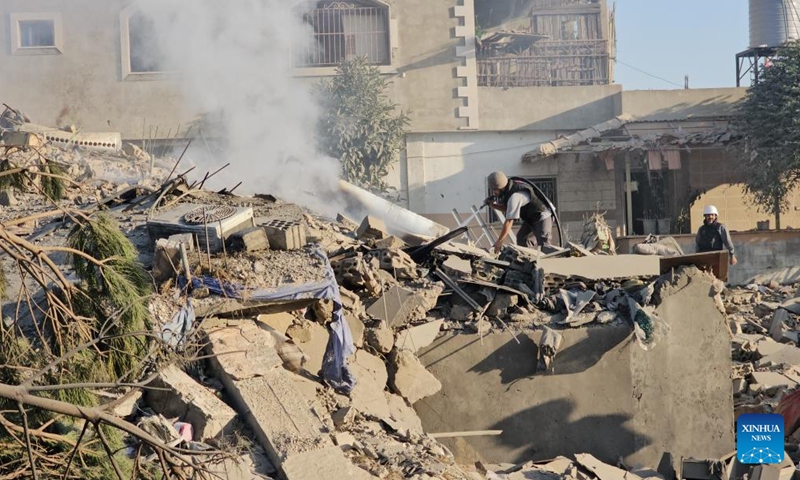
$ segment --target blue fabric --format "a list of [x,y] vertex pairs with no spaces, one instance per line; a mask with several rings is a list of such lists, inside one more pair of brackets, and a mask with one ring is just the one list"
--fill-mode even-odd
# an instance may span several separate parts
[[247,289],[242,286],[210,277],[192,277],[192,288],[207,287],[211,293],[231,298],[265,302],[274,301],[311,299],[324,299],[333,301],[333,317],[328,329],[330,335],[323,360],[322,371],[323,379],[336,390],[346,394],[350,393],[356,382],[346,362],[346,358],[356,352],[351,332],[344,316],[340,293],[334,272],[326,255],[321,249],[315,248],[312,254],[320,258],[324,265],[324,280],[314,283],[299,285],[291,284],[272,289]]
[[177,348],[181,347],[185,341],[186,337],[193,329],[196,317],[194,308],[191,303],[191,299],[187,299],[187,304],[180,309],[172,318],[169,323],[165,324],[160,334],[163,341],[172,347]]

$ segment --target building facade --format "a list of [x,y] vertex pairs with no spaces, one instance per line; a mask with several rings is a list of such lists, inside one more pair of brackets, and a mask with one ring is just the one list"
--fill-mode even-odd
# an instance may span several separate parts
[[[551,195],[570,237],[579,239],[585,217],[602,211],[617,235],[648,232],[652,220],[670,220],[667,233],[698,227],[697,200],[705,191],[713,199],[725,197],[721,218],[726,221],[726,209],[748,220],[735,228],[755,228],[755,222],[770,218],[747,207],[739,194],[725,186],[738,181],[731,166],[735,141],[715,134],[732,119],[734,104],[744,96],[745,89],[714,89],[655,91],[627,91],[613,82],[613,20],[604,0],[530,0],[523,2],[493,2],[497,8],[487,10],[487,0],[321,0],[292,6],[307,28],[305,39],[291,54],[287,71],[298,82],[310,84],[332,74],[341,59],[365,54],[391,82],[391,97],[412,118],[405,152],[389,177],[403,206],[452,227],[456,222],[451,211],[467,212],[486,197],[485,175],[495,170],[533,179]],[[73,0],[67,8],[58,0],[5,0],[0,7],[2,36],[0,87],[5,102],[29,115],[35,122],[56,126],[79,125],[84,131],[118,131],[127,140],[164,138],[183,131],[199,112],[186,105],[150,35],[149,25],[132,0]],[[549,144],[621,117],[626,119],[624,128],[597,134],[595,144],[588,138],[546,155],[530,154]],[[580,50],[581,64],[570,63],[574,47]],[[680,143],[688,131],[694,140]],[[501,18],[493,18],[491,12],[502,11]]]

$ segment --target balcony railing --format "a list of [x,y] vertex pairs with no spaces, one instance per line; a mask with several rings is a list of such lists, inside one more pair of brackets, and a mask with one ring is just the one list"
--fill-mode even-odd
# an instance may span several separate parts
[[537,42],[522,55],[505,54],[499,55],[486,52],[478,54],[478,86],[514,87],[535,86],[569,86],[604,85],[609,83],[609,57],[606,40],[582,41],[545,41]]

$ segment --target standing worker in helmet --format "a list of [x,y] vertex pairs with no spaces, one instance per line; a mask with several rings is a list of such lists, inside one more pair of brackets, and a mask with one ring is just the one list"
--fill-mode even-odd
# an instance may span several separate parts
[[498,239],[494,246],[494,252],[499,253],[506,238],[509,234],[515,220],[521,220],[522,224],[517,235],[517,245],[533,248],[551,244],[552,228],[553,224],[552,219],[553,213],[537,196],[532,187],[523,181],[516,179],[509,180],[504,173],[498,171],[489,175],[488,184],[493,196],[487,199],[485,203],[495,209],[504,213],[506,219]]
[[734,254],[734,249],[730,234],[724,225],[718,222],[718,212],[716,206],[710,205],[705,207],[703,214],[704,218],[704,223],[699,229],[696,238],[697,252],[703,252],[720,251],[724,248],[728,250],[730,255],[730,265],[736,265],[737,260]]

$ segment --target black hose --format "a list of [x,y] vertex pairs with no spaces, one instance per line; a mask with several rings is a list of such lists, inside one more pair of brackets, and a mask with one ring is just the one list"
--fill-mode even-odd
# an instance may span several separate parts
[[520,177],[510,177],[508,181],[513,181],[517,180],[525,183],[532,188],[537,197],[549,208],[553,215],[558,232],[559,238],[559,247],[564,249],[564,240],[562,228],[555,207],[547,196],[542,192],[540,188],[527,179]]

